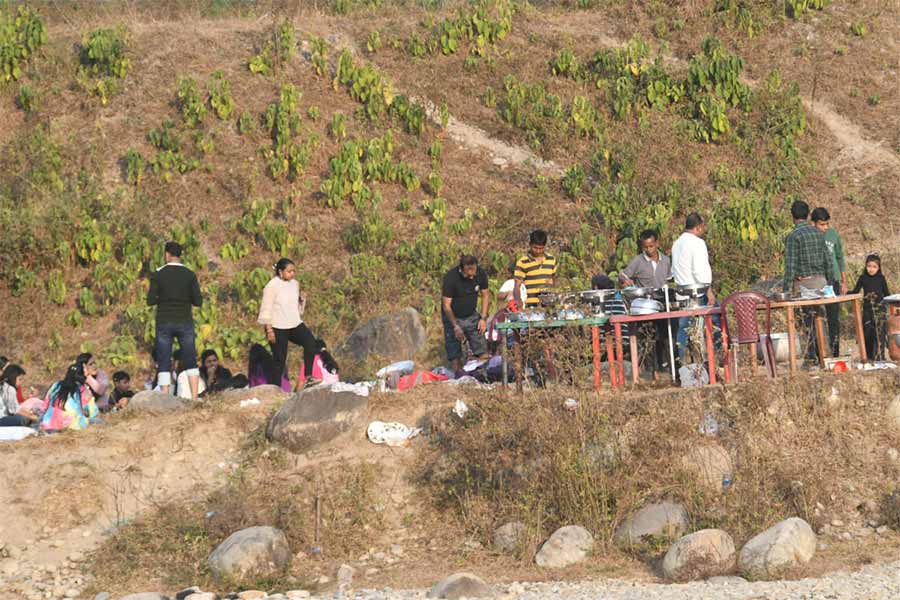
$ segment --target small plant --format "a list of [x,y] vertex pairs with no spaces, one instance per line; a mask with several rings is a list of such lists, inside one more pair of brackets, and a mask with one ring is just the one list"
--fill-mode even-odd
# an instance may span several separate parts
[[205,117],[207,111],[205,102],[201,99],[196,81],[192,78],[181,78],[178,83],[177,97],[182,116],[185,122],[188,126],[193,128],[199,126]]
[[492,87],[488,86],[482,96],[482,102],[485,107],[490,108],[495,108],[497,104],[497,100],[495,91]]
[[864,37],[868,32],[867,27],[864,22],[860,21],[855,22],[851,23],[850,28],[851,33],[855,36],[860,38]]
[[239,117],[237,122],[237,126],[239,134],[244,135],[251,133],[255,127],[255,121],[251,114],[247,111],[243,111]]
[[876,93],[868,97],[868,104],[871,106],[877,106],[881,103],[881,99],[880,95]]
[[66,286],[63,274],[60,270],[53,270],[48,274],[47,285],[47,289],[48,299],[55,304],[60,305],[65,304],[67,292]]
[[224,260],[237,261],[243,258],[249,254],[250,249],[246,242],[242,239],[237,240],[224,244],[220,250],[220,257]]
[[308,107],[307,114],[308,118],[313,121],[317,121],[320,117],[320,111],[319,107],[315,106]]
[[42,20],[37,12],[25,6],[19,6],[14,16],[11,10],[7,12],[4,7],[0,6],[0,74],[5,82],[18,80],[22,75],[22,69],[38,49],[47,42],[47,30]]
[[347,135],[347,122],[346,115],[339,112],[333,114],[329,129],[330,135],[336,140],[343,140]]
[[16,97],[16,105],[21,109],[27,113],[30,114],[36,111],[39,104],[39,94],[35,89],[28,85],[22,85]]
[[143,156],[138,152],[130,148],[125,155],[126,171],[126,181],[130,184],[136,186],[140,184],[143,179],[145,167],[145,162]]
[[328,71],[327,55],[328,47],[326,42],[323,38],[314,37],[311,41],[312,50],[311,59],[316,74],[321,77],[326,75]]
[[36,281],[36,276],[33,271],[23,266],[18,266],[14,274],[11,289],[13,296],[19,296],[26,290],[32,287]]
[[223,71],[215,71],[207,85],[209,94],[209,100],[212,107],[221,120],[228,120],[234,112],[235,106],[231,92],[230,83],[225,77]]
[[375,54],[382,47],[382,43],[380,33],[378,30],[373,30],[367,38],[366,46],[367,50],[371,54]]
[[125,79],[132,63],[125,55],[127,37],[124,29],[97,29],[87,34],[82,40],[79,73],[80,78],[88,82],[87,86],[90,92],[100,98],[101,104],[106,105],[110,97],[118,92],[118,81]]
[[266,41],[260,53],[251,58],[248,65],[251,72],[264,75],[270,74],[274,68],[283,66],[291,59],[296,49],[296,34],[291,20],[285,19]]
[[574,200],[580,198],[586,180],[586,176],[583,168],[579,165],[574,165],[566,170],[561,182],[563,189],[570,198]]
[[436,198],[440,197],[443,189],[443,181],[439,173],[432,171],[428,177],[428,186],[431,194]]

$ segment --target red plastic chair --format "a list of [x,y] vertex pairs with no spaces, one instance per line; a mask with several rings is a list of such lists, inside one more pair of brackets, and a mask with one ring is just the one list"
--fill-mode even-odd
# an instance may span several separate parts
[[[763,352],[763,357],[769,376],[773,378],[776,376],[776,364],[774,346],[771,340],[771,311],[769,299],[757,292],[735,292],[729,296],[721,303],[721,324],[724,336],[727,341],[726,353],[726,372],[727,377],[730,367],[732,380],[737,381],[737,344],[762,344]],[[765,330],[766,336],[764,341],[760,333],[757,313],[759,304],[765,305]],[[728,313],[729,306],[733,306],[737,328],[734,332],[729,328]],[[752,358],[755,372],[756,358],[755,354]]]

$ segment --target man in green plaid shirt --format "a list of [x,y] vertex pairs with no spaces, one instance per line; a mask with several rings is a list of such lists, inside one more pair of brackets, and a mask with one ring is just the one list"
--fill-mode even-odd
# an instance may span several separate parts
[[832,272],[832,260],[826,244],[824,235],[808,222],[809,212],[809,205],[800,199],[791,205],[791,213],[796,226],[787,237],[785,243],[785,268],[783,290],[799,292],[799,287],[815,290],[819,290],[837,278]]
[[[825,242],[824,234],[808,222],[810,209],[807,203],[799,199],[791,205],[791,213],[796,226],[787,237],[785,243],[785,271],[783,285],[783,291],[802,295],[803,290],[818,291],[825,287],[829,281],[834,280],[836,276],[833,272],[831,255]],[[809,333],[809,340],[806,346],[806,359],[813,359],[818,354],[816,336],[812,334],[813,330],[815,314],[822,307],[810,307],[803,310],[806,329]]]

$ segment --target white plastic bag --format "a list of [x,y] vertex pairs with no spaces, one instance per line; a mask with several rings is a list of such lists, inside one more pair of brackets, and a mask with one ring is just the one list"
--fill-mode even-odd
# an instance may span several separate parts
[[415,365],[414,361],[408,360],[403,361],[398,361],[380,369],[376,374],[378,378],[384,378],[394,373],[397,373],[402,376],[411,373],[415,370]]
[[422,428],[411,428],[398,422],[390,422],[372,421],[367,428],[367,437],[373,443],[378,444],[382,444],[393,447],[401,447],[408,446],[412,438],[418,435],[422,432]]

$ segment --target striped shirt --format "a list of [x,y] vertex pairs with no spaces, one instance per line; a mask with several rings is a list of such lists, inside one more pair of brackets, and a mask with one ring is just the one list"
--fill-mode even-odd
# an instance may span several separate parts
[[546,254],[539,258],[535,258],[529,253],[519,259],[516,263],[514,275],[515,279],[522,281],[528,291],[527,306],[533,306],[538,305],[540,301],[538,295],[549,288],[557,271],[557,262],[555,258]]

